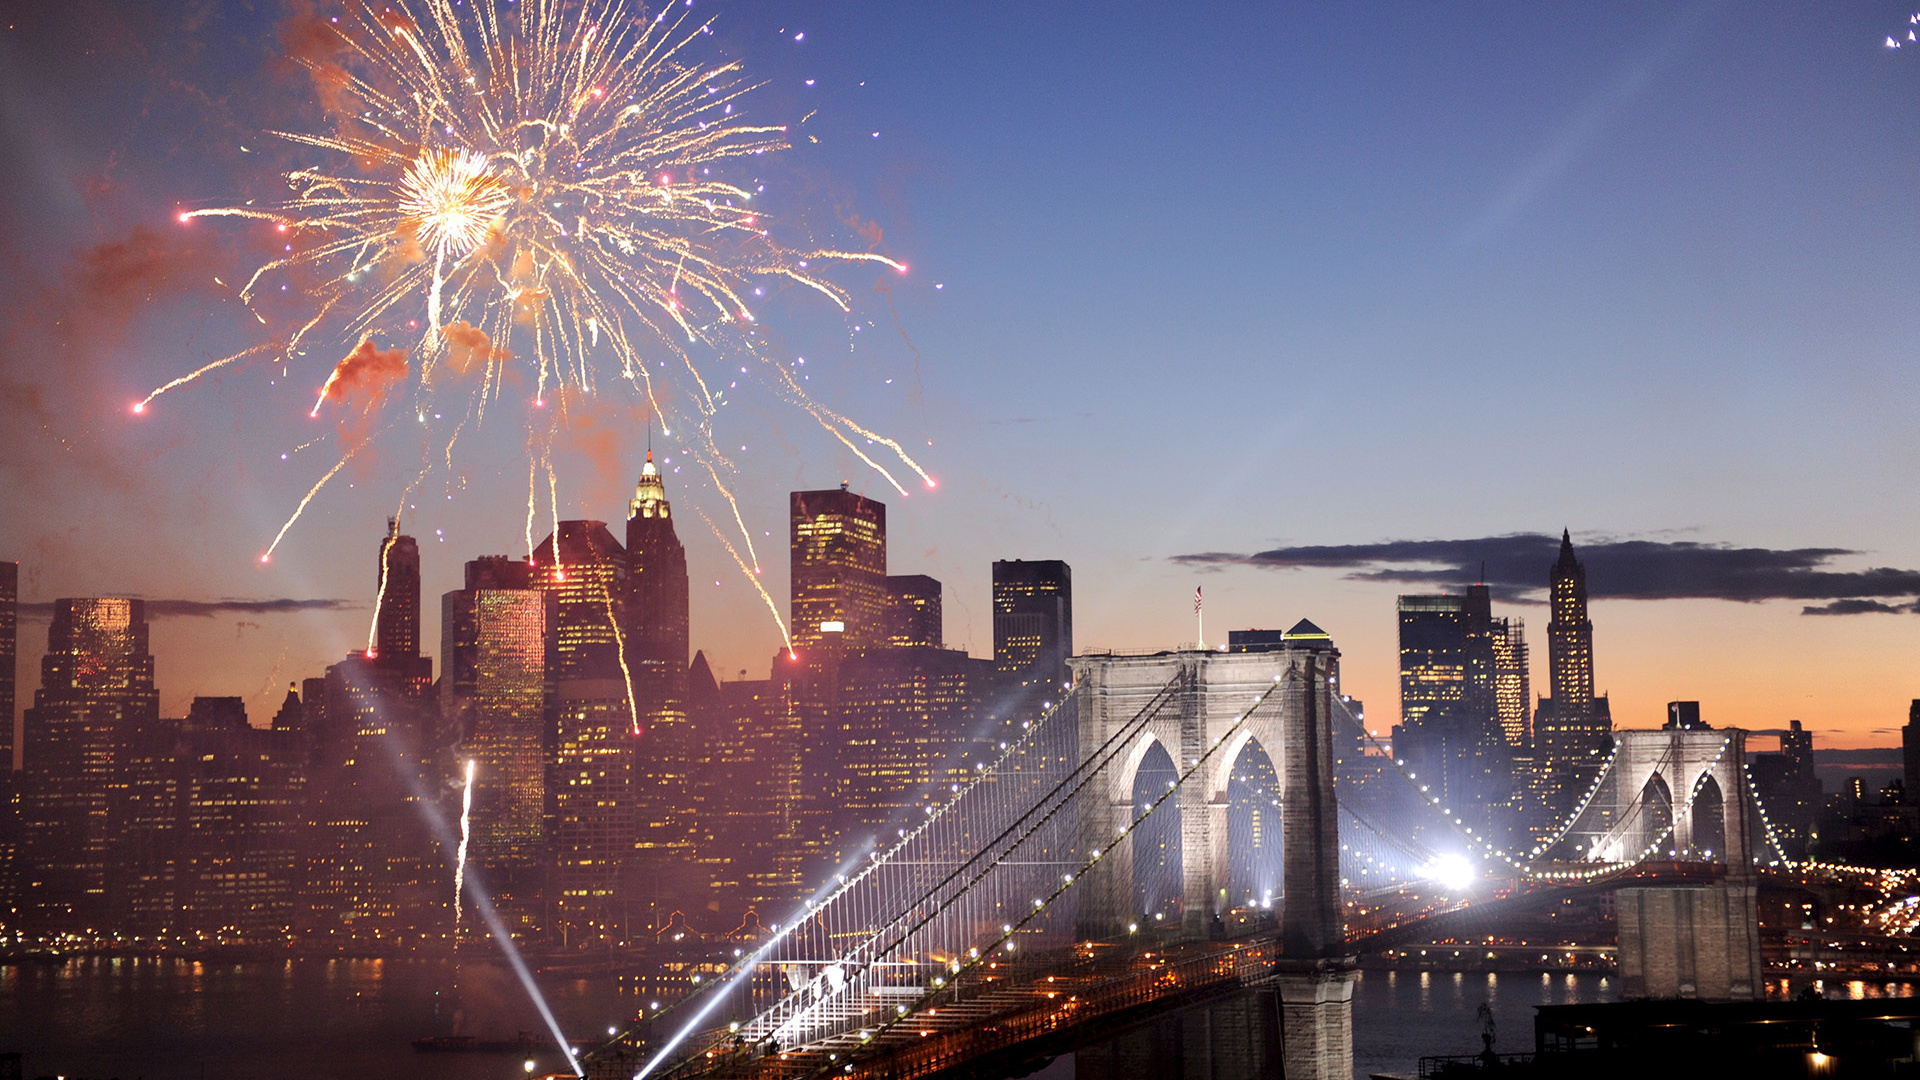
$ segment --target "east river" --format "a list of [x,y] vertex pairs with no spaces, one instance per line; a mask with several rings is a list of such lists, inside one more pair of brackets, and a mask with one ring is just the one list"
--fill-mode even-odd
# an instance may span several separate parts
[[[525,1077],[522,1057],[514,1054],[416,1053],[409,1044],[419,1037],[455,1032],[510,1039],[522,1031],[543,1036],[545,1026],[505,967],[437,961],[298,960],[279,963],[201,963],[174,960],[86,959],[55,966],[0,966],[0,1051],[22,1050],[27,1079],[48,1075],[97,1080],[257,1080],[288,1075],[313,1080],[510,1080]],[[1513,974],[1367,971],[1356,986],[1354,1018],[1357,1076],[1383,1071],[1413,1074],[1421,1054],[1470,1053],[1479,1050],[1477,1007],[1486,1001],[1495,1015],[1502,1052],[1531,1051],[1533,1005],[1614,1000],[1615,980],[1596,974]],[[543,989],[564,1030],[580,1038],[618,1022],[641,1003],[608,979],[543,979]],[[1843,994],[1911,994],[1912,986],[1867,987],[1831,987]],[[542,1073],[565,1068],[551,1053],[536,1063]],[[1048,1077],[1071,1076],[1064,1062],[1045,1071]]]

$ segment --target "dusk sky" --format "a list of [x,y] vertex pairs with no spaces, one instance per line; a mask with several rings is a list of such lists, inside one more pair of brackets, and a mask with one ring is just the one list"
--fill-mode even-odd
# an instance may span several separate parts
[[[758,87],[741,107],[789,130],[794,148],[756,166],[774,232],[885,252],[911,272],[837,271],[857,302],[847,318],[812,294],[773,295],[760,316],[823,404],[901,441],[940,483],[902,498],[800,410],[747,384],[716,421],[771,594],[786,613],[786,491],[840,483],[888,503],[891,570],[943,580],[948,643],[991,654],[990,560],[1058,557],[1073,565],[1077,647],[1158,648],[1194,641],[1193,590],[1205,587],[1207,638],[1310,618],[1335,636],[1347,684],[1382,734],[1398,714],[1395,594],[1456,589],[1486,573],[1501,613],[1527,620],[1536,693],[1547,692],[1544,584],[1563,527],[1589,563],[1597,681],[1620,727],[1657,726],[1669,699],[1699,699],[1708,723],[1770,730],[1801,718],[1827,746],[1891,745],[1920,686],[1920,334],[1920,48],[1887,49],[1911,13],[1895,3],[1245,4],[790,3],[689,0],[716,20],[701,58],[737,58]],[[527,403],[504,405],[422,479],[423,446],[403,430],[340,472],[263,567],[259,555],[338,452],[331,423],[307,418],[316,390],[353,341],[330,340],[293,364],[238,365],[160,398],[140,417],[129,408],[156,386],[262,338],[227,286],[261,260],[258,226],[178,214],[270,194],[307,156],[267,132],[326,130],[309,75],[284,59],[281,3],[79,3],[13,3],[0,18],[0,252],[9,284],[0,359],[0,558],[20,560],[23,607],[65,596],[134,595],[167,600],[152,622],[163,711],[179,715],[194,694],[241,694],[264,723],[287,685],[364,646],[384,518],[405,500],[404,529],[421,540],[427,597],[457,587],[465,559],[526,552]],[[699,511],[739,544],[726,504],[657,436],[692,572],[693,641],[726,677],[764,677],[780,631]],[[636,398],[611,380],[560,446],[560,516],[621,521],[647,438]],[[20,699],[29,705],[45,636],[44,607],[22,609]],[[428,602],[426,640],[438,654],[438,602]]]

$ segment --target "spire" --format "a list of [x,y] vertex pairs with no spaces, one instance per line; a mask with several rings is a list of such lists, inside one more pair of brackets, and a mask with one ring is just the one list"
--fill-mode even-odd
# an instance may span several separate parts
[[1576,568],[1578,564],[1570,537],[1570,530],[1563,530],[1563,537],[1558,559],[1555,566],[1556,570],[1564,570]]
[[639,517],[656,518],[670,518],[670,506],[665,495],[663,482],[653,459],[651,445],[651,433],[649,424],[649,444],[634,496],[630,503],[629,521]]

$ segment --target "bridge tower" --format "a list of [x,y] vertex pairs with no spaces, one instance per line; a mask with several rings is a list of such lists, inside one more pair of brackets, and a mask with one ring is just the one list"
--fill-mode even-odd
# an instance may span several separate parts
[[[1183,773],[1221,739],[1228,739],[1174,795],[1180,815],[1183,934],[1204,937],[1229,907],[1229,781],[1242,749],[1252,740],[1268,753],[1279,777],[1284,884],[1279,925],[1281,957],[1261,994],[1272,995],[1263,1014],[1277,1017],[1286,1078],[1297,1080],[1352,1076],[1351,1002],[1355,964],[1345,953],[1332,747],[1333,686],[1339,654],[1328,635],[1304,619],[1270,652],[1172,651],[1143,656],[1087,655],[1072,659],[1082,761],[1089,759],[1164,691],[1170,694],[1094,793],[1083,794],[1078,804],[1082,850],[1110,849],[1083,883],[1078,919],[1082,938],[1110,938],[1133,922],[1133,845],[1112,841],[1134,817],[1134,784],[1142,763],[1157,743]],[[1279,687],[1232,736],[1227,733],[1276,682]]]
[[1617,731],[1609,799],[1607,829],[1594,842],[1589,856],[1625,862],[1674,860],[1683,863],[1725,863],[1725,877],[1706,885],[1626,887],[1616,892],[1620,973],[1627,998],[1692,998],[1717,1001],[1760,999],[1763,989],[1759,944],[1752,828],[1752,793],[1746,781],[1744,731],[1675,728]]

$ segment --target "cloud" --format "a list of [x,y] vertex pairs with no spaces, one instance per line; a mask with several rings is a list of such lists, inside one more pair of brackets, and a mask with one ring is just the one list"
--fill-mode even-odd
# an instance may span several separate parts
[[1910,613],[1916,611],[1918,605],[1912,604],[1890,605],[1876,600],[1864,599],[1839,599],[1823,605],[1810,605],[1802,608],[1802,615],[1847,615],[1873,613]]
[[[1920,571],[1880,567],[1855,570],[1833,568],[1834,560],[1859,554],[1851,549],[1820,547],[1776,549],[1684,541],[1604,540],[1576,546],[1576,553],[1586,567],[1589,592],[1595,598],[1660,600],[1698,598],[1750,602],[1783,599],[1835,602],[1803,609],[1805,614],[1844,614],[1915,610],[1920,591]],[[1542,600],[1561,539],[1544,534],[1523,533],[1459,540],[1396,540],[1364,544],[1283,547],[1249,554],[1216,551],[1173,556],[1173,562],[1199,567],[1253,566],[1276,569],[1317,568],[1346,570],[1348,579],[1402,583],[1432,588],[1455,588],[1482,580],[1506,600]]]
[[[163,618],[186,617],[210,618],[218,615],[243,614],[263,615],[295,613],[309,611],[353,611],[365,606],[360,602],[341,599],[309,599],[276,598],[257,600],[225,599],[213,601],[170,599],[144,599],[146,615],[149,620]],[[19,612],[22,617],[43,619],[52,617],[56,602],[19,603]]]

